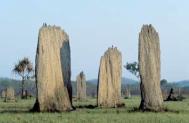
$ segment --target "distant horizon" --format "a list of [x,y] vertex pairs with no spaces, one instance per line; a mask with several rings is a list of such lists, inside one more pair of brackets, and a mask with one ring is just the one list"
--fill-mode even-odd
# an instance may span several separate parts
[[[17,78],[19,77],[15,78],[4,77],[0,77],[0,79],[11,79],[19,81],[21,81],[21,79]],[[185,81],[189,82],[189,78],[188,80],[180,80],[172,81],[168,81],[168,83],[176,83]],[[139,82],[139,80],[133,78],[123,77],[121,78],[124,79],[131,79],[131,80]],[[85,81],[98,80],[98,78],[97,78],[90,78],[92,79],[88,79]],[[76,79],[71,79],[71,81],[76,82]],[[31,79],[34,80],[35,82],[35,79]]]
[[[17,78],[11,71],[18,60],[28,56],[34,64],[35,60],[36,49],[39,29],[43,23],[60,26],[69,35],[71,48],[72,76],[72,80],[75,80],[80,71],[84,71],[88,80],[89,79],[98,78],[98,71],[101,57],[107,49],[113,45],[117,47],[121,51],[123,59],[123,66],[128,62],[138,61],[138,35],[143,24],[152,24],[159,34],[161,47],[161,78],[170,81],[176,81],[189,80],[189,54],[186,53],[189,51],[189,37],[187,37],[189,30],[187,27],[189,20],[188,7],[189,1],[185,0],[177,1],[178,0],[166,1],[161,0],[157,1],[151,1],[147,0],[139,1],[134,0],[132,1],[127,0],[123,1],[104,0],[104,1],[99,0],[91,1],[83,0],[83,2],[79,1],[60,1],[62,0],[47,1],[43,0],[39,1],[35,0],[31,1],[27,1],[21,0],[20,2],[16,1],[2,1],[0,7],[1,12],[0,14],[1,18],[0,23],[1,28],[0,33],[0,50],[1,54],[0,69],[0,77]],[[123,72],[122,76],[127,78],[136,79],[135,77],[123,68]]]

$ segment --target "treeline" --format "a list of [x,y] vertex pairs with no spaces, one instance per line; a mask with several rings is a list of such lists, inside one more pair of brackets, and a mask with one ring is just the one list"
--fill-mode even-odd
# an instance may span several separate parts
[[[16,96],[21,94],[21,81],[13,79],[7,78],[0,78],[0,92],[3,92],[1,91],[9,87],[13,87],[15,90],[15,92]],[[31,80],[26,80],[26,82],[24,84],[25,90],[27,90],[30,94],[34,96],[36,92],[36,89],[35,82]]]
[[[0,92],[3,92],[1,91],[9,87],[13,87],[15,90],[16,96],[20,95],[21,93],[21,80],[18,80],[6,78],[0,78]],[[35,96],[36,94],[36,85],[34,80],[26,80],[24,84],[25,91],[26,89],[31,95]],[[93,97],[95,97],[97,93],[97,85],[90,82],[87,82],[87,95]],[[72,86],[73,96],[76,96],[76,82],[74,81],[72,81]]]
[[[189,95],[189,81],[180,81],[182,82],[168,83],[167,83],[161,86],[162,89],[168,93],[171,89],[172,88],[173,88],[175,93],[180,93],[184,95]],[[0,93],[1,91],[8,87],[13,87],[17,96],[20,95],[21,87],[21,81],[13,79],[5,78],[0,78]],[[123,98],[128,88],[131,94],[132,95],[140,95],[140,84],[137,82],[133,83],[129,82],[125,83],[126,82],[122,82],[122,84],[121,91]],[[93,82],[96,80],[90,80],[86,82],[87,86],[87,96],[94,97],[96,97],[97,93],[97,82]],[[25,83],[25,90],[27,90],[31,95],[35,96],[36,92],[36,88],[35,81],[33,80],[27,80]],[[76,96],[76,82],[74,81],[72,81],[72,86],[73,96]]]

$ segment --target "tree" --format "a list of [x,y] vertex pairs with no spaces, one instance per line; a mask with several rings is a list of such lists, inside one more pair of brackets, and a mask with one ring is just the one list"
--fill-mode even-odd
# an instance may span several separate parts
[[[126,70],[127,70],[132,74],[137,77],[138,80],[140,80],[139,69],[138,63],[136,62],[132,62],[134,63],[128,63],[124,66]],[[127,93],[129,93],[130,96],[130,89],[128,88],[126,89]]]
[[24,58],[17,63],[14,67],[13,72],[18,75],[22,78],[22,82],[21,86],[22,84],[21,91],[21,97],[23,100],[24,96],[24,85],[25,81],[33,77],[33,75],[34,71],[33,66],[31,62],[28,58],[24,57],[26,58]]
[[124,66],[126,69],[127,70],[134,75],[139,79],[140,75],[139,77],[139,70],[138,63],[136,62],[132,62],[134,63],[128,63]]
[[161,86],[163,86],[167,84],[169,82],[165,79],[162,79],[160,82]]

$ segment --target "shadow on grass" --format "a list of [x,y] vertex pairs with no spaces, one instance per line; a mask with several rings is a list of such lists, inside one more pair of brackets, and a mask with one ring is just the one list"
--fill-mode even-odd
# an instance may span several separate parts
[[179,114],[180,112],[180,111],[168,109],[169,108],[163,108],[159,111],[149,110],[142,110],[137,107],[135,107],[133,108],[129,110],[128,109],[128,113],[142,112],[146,112],[159,113],[166,113],[166,112],[170,113],[174,113]]
[[[81,109],[85,108],[86,109],[91,109],[100,108],[96,105],[82,105],[78,106],[75,106],[76,110],[77,108]],[[119,103],[121,104],[117,104],[116,107],[116,108],[120,109],[118,108],[121,108],[125,107],[125,104],[123,103]],[[114,109],[115,109],[115,107],[111,107]],[[109,109],[111,109],[110,106]]]
[[[166,107],[164,108],[160,111],[145,110],[141,110],[137,107],[134,107],[130,109],[125,108],[127,107],[123,108],[124,107],[120,108],[100,108],[96,105],[81,105],[79,106],[74,106],[76,107],[72,110],[70,111],[66,111],[64,112],[69,112],[76,111],[77,113],[77,109],[94,109],[94,110],[98,109],[96,110],[101,109],[114,109],[116,110],[112,112],[114,112],[118,114],[121,113],[146,113],[144,112],[149,113],[147,112],[152,113],[173,113],[178,114],[183,112],[181,111],[169,109]],[[28,113],[26,114],[40,113],[38,112],[33,111],[29,110],[24,109],[26,108],[20,109],[20,108],[18,109],[4,109],[0,111],[1,114],[7,114],[5,113],[15,114],[20,113],[18,114],[23,114]],[[46,113],[61,113],[63,112],[55,111],[52,112],[48,111],[50,112],[47,111]],[[102,113],[107,113],[111,112],[111,110],[106,110],[102,111]],[[122,110],[123,109],[125,110]]]
[[19,113],[19,114],[32,113],[32,111],[31,113],[28,109],[28,111],[24,110],[2,110],[4,111],[0,111],[1,114],[5,113],[4,114],[8,113],[11,114],[15,114]]
[[76,110],[77,108],[82,109],[93,109],[97,108],[97,105],[82,105],[78,106],[75,106]]

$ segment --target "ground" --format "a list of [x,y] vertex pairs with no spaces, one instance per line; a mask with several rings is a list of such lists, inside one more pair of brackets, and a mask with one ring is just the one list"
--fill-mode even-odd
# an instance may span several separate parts
[[152,112],[144,112],[134,111],[133,109],[139,106],[140,101],[140,97],[133,97],[130,99],[124,99],[125,106],[124,108],[112,109],[105,109],[95,108],[92,106],[86,106],[89,105],[95,105],[96,101],[95,99],[89,99],[86,101],[82,102],[78,102],[74,101],[74,105],[78,108],[76,110],[71,112],[55,113],[33,113],[29,112],[29,109],[31,109],[33,105],[35,100],[34,99],[24,100],[18,100],[17,102],[13,103],[6,103],[2,101],[4,100],[0,100],[0,123],[44,123],[98,123],[188,123],[189,121],[189,98],[181,102],[166,102],[165,101],[164,106],[169,111],[160,113]]

